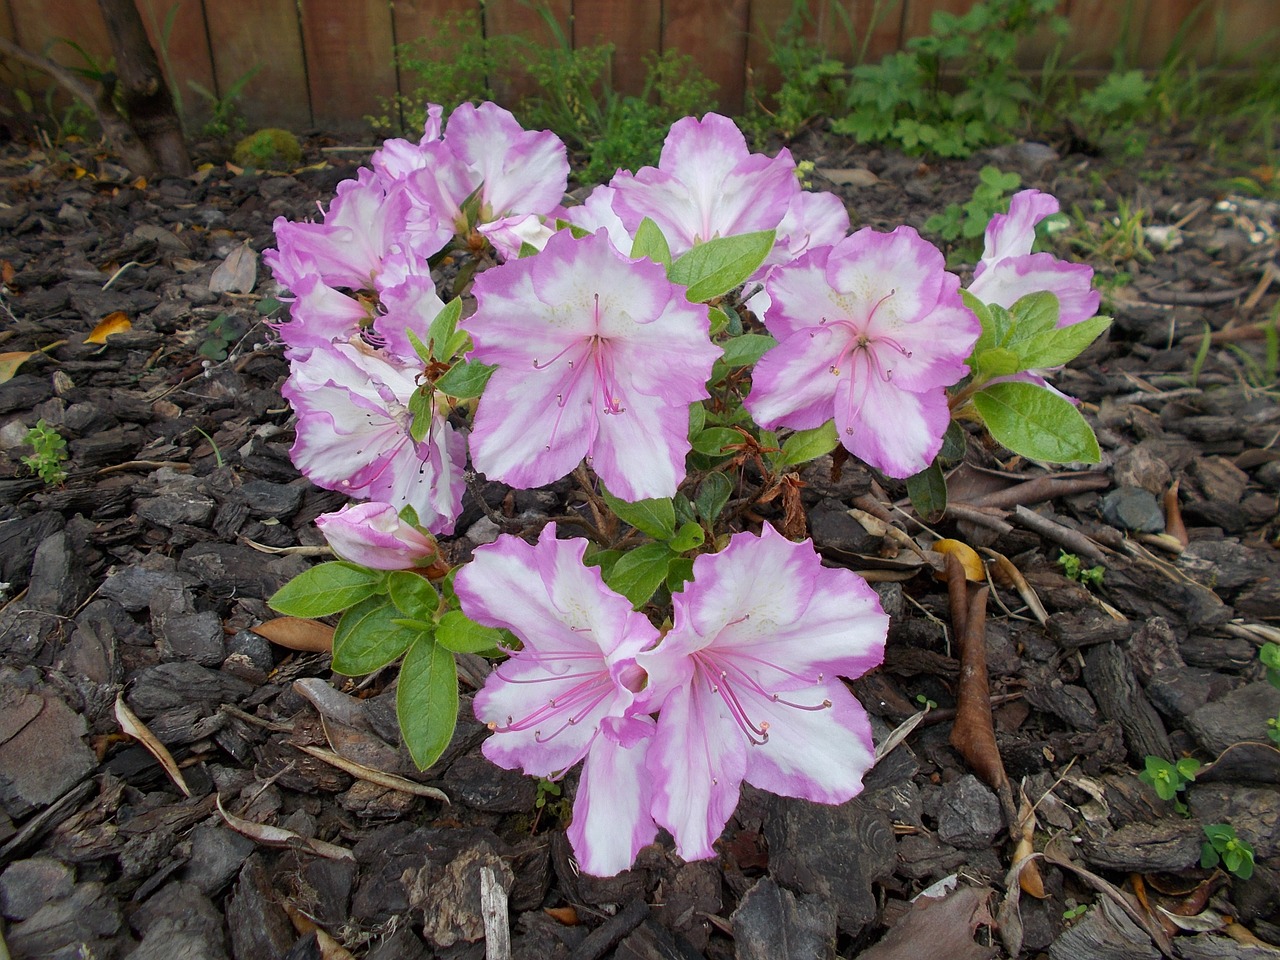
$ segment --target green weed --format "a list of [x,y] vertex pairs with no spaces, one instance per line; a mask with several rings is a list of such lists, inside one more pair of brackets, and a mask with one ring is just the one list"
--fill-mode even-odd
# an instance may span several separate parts
[[1250,844],[1236,835],[1234,828],[1226,824],[1204,825],[1203,830],[1207,839],[1201,846],[1201,866],[1207,869],[1217,866],[1220,862],[1230,872],[1242,880],[1247,880],[1253,875],[1255,866],[1254,851]]
[[1175,810],[1184,816],[1190,815],[1187,806],[1178,797],[1195,778],[1201,764],[1192,758],[1183,758],[1175,764],[1156,756],[1146,756],[1145,761],[1145,769],[1138,775],[1142,781],[1152,786],[1159,797],[1167,801],[1173,801]]
[[64,463],[68,458],[65,439],[52,427],[47,424],[44,419],[40,419],[35,426],[28,431],[24,441],[34,449],[32,454],[21,458],[23,464],[37,474],[44,483],[51,486],[63,483],[68,478]]

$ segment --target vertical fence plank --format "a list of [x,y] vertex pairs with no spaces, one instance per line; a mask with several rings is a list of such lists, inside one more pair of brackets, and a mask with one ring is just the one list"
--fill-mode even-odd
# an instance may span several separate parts
[[744,104],[745,74],[744,66],[747,52],[750,0],[665,0],[662,33],[662,49],[678,49],[694,57],[705,74],[718,85],[717,99],[720,111],[729,114],[740,113]]
[[12,10],[17,43],[28,51],[47,56],[68,67],[86,68],[90,65],[71,47],[59,41],[68,40],[73,41],[84,49],[100,67],[105,67],[111,57],[110,41],[96,0],[62,0],[52,3],[47,0],[10,0]]
[[1198,59],[1201,63],[1215,62],[1215,58],[1222,58],[1229,66],[1269,64],[1280,56],[1280,5],[1274,0],[1217,0],[1211,19],[1206,24],[1206,33],[1196,51]]
[[[0,106],[13,112],[14,116],[26,119],[14,91],[21,90],[33,95],[40,87],[41,78],[37,72],[5,58],[0,58]],[[0,0],[0,36],[16,44],[18,40],[14,26],[10,0]]]
[[[238,100],[239,110],[250,127],[281,126],[298,130],[309,129],[313,126],[307,83],[307,67],[305,63],[295,0],[214,0],[205,7],[219,95],[224,97],[236,83],[254,70]],[[326,70],[326,64],[317,63],[313,69]]]
[[[191,86],[192,81],[212,93],[216,86],[203,13],[203,4],[197,0],[137,0],[137,7],[147,29],[150,41],[169,82],[189,135],[211,114],[210,103]],[[166,36],[165,25],[171,26]]]
[[348,0],[300,0],[300,14],[313,124],[325,131],[364,132],[370,128],[366,116],[381,112],[381,101],[390,100],[396,89],[391,10],[387,0],[353,3]]
[[659,51],[661,40],[661,4],[653,2],[635,2],[631,0],[591,0],[575,4],[572,21],[573,33],[572,38],[575,48],[607,43],[614,44],[611,81],[615,90],[625,94],[638,94],[642,92],[646,75],[646,56]]
[[[548,0],[535,6],[521,0],[487,0],[483,7],[486,37],[509,35],[527,37],[531,43],[547,46],[559,45],[560,41],[539,11],[546,10],[558,26],[561,34],[566,41],[572,42],[571,0]],[[514,68],[509,70],[502,69],[492,83],[498,100],[512,107],[523,97],[535,92],[536,87],[524,70]]]
[[[1111,69],[1117,50],[1122,46],[1122,40],[1132,38],[1141,14],[1136,8],[1145,4],[1140,0],[1131,5],[1113,0],[1072,0],[1069,12],[1071,47],[1071,68],[1093,72]],[[1132,52],[1124,52],[1124,57],[1132,62]],[[1132,17],[1127,12],[1133,7]]]

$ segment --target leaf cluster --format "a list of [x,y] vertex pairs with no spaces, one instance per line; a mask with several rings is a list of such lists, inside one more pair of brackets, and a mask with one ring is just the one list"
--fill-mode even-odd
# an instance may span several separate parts
[[1175,810],[1184,816],[1189,815],[1188,808],[1178,797],[1195,778],[1200,766],[1199,761],[1189,758],[1184,758],[1172,763],[1156,756],[1150,755],[1145,758],[1145,768],[1139,775],[1139,779],[1152,786],[1161,799],[1174,802]]
[[1201,866],[1207,869],[1217,866],[1220,862],[1230,872],[1242,880],[1247,880],[1252,877],[1255,867],[1254,851],[1252,845],[1237,836],[1233,827],[1227,824],[1213,824],[1202,827],[1207,840],[1201,844]]
[[1065,30],[1065,20],[1055,15],[1055,0],[983,0],[961,15],[941,10],[933,12],[930,34],[910,40],[905,50],[888,55],[878,63],[855,66],[847,91],[844,115],[833,122],[833,131],[853,136],[861,143],[886,143],[910,152],[946,157],[967,157],[978,149],[1011,140],[1024,123],[1028,107],[1035,101],[1035,94],[1013,62],[1019,44],[1041,26]]
[[22,463],[38,475],[43,482],[50,486],[60,484],[66,480],[67,474],[64,464],[68,457],[65,439],[42,418],[25,434],[25,443],[32,447],[33,453],[21,458]]
[[1002,172],[994,166],[986,165],[979,171],[979,181],[970,200],[962,204],[949,204],[943,212],[929,217],[924,224],[924,230],[935,234],[949,244],[962,240],[966,242],[964,251],[970,260],[975,260],[980,252],[975,241],[983,235],[993,215],[1007,213],[1011,196],[1021,185],[1021,176],[1013,172]]

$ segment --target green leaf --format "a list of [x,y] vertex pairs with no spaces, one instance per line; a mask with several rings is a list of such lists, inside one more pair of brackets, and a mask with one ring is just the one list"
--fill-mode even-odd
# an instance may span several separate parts
[[453,653],[427,638],[413,644],[401,667],[396,696],[397,716],[403,740],[418,768],[424,771],[438,759],[450,742],[456,725],[458,709],[457,671]]
[[522,241],[517,254],[517,259],[522,259],[536,255],[540,252],[540,248],[526,241]]
[[794,433],[783,442],[780,454],[776,462],[778,466],[786,466],[803,464],[829,453],[839,444],[839,437],[835,424],[832,419],[819,427]]
[[433,359],[431,349],[425,344],[421,340],[412,329],[406,327],[405,332],[418,358],[424,363],[431,363]]
[[694,502],[699,516],[708,524],[714,524],[730,498],[733,490],[733,483],[723,472],[713,472],[703,479],[700,485]]
[[675,557],[670,560],[665,583],[670,592],[679,592],[685,583],[693,579],[693,560],[689,558]]
[[321,563],[288,582],[267,601],[272,609],[289,616],[312,618],[337,613],[366,599],[380,590],[382,579],[380,574],[344,561]]
[[711,427],[703,430],[692,439],[692,446],[695,451],[710,456],[722,456],[726,446],[742,442],[742,436],[738,431],[725,427]]
[[687,299],[691,302],[704,302],[728,292],[741,284],[762,264],[774,245],[776,231],[763,231],[708,240],[695,246],[672,264],[669,271],[669,280],[687,287]]
[[713,306],[709,311],[710,329],[710,334],[714,336],[731,326],[731,320],[728,314],[723,310]]
[[626,597],[636,609],[642,607],[663,583],[667,575],[669,562],[675,556],[665,544],[651,543],[639,547],[624,554],[612,566],[605,578],[605,582],[610,588]]
[[946,511],[947,493],[945,477],[937,459],[926,469],[906,479],[907,492],[917,515],[928,522],[932,522]]
[[598,549],[593,552],[588,552],[584,558],[583,562],[585,566],[595,566],[600,568],[602,578],[608,583],[608,577],[614,565],[621,557],[626,555],[626,551],[610,549]]
[[438,361],[450,360],[451,354],[446,351],[453,339],[462,310],[462,301],[460,297],[455,297],[438,313],[429,326],[428,335],[430,345],[431,357]]
[[689,437],[695,436],[702,431],[705,423],[706,415],[705,407],[700,403],[696,402],[690,405],[689,412]]
[[668,548],[677,553],[683,553],[701,546],[705,541],[705,532],[700,524],[693,522],[686,522],[679,529],[667,542]]
[[403,570],[390,572],[387,576],[387,586],[390,599],[404,616],[422,619],[428,619],[433,616],[440,602],[439,594],[427,579],[415,573]]
[[771,336],[759,334],[744,334],[726,341],[723,345],[724,353],[722,359],[729,367],[746,366],[756,363],[768,350],[777,345],[777,341]]
[[984,382],[994,378],[1008,376],[1026,369],[1026,365],[1016,353],[1009,349],[1002,347],[994,347],[974,353],[974,365],[979,382]]
[[436,389],[449,396],[461,399],[480,397],[490,377],[497,368],[477,361],[464,361],[456,364],[435,383]]
[[1025,332],[1024,336],[1054,329],[1060,317],[1060,301],[1056,295],[1048,291],[1042,291],[1025,295],[1017,300],[1009,309],[1014,319],[1015,326]]
[[427,387],[417,389],[412,393],[409,400],[408,409],[412,417],[410,425],[410,437],[416,444],[424,441],[430,431],[434,414],[434,391]]
[[435,631],[435,639],[437,643],[449,650],[458,653],[480,653],[507,645],[503,631],[476,623],[459,611],[449,611],[442,616]]
[[370,673],[393,661],[407,650],[420,634],[393,622],[400,617],[400,611],[384,596],[369,597],[346,611],[333,634],[333,671],[349,676],[358,676]]
[[652,219],[644,217],[637,229],[630,255],[632,259],[647,258],[669,269],[671,265],[671,252],[668,242],[658,226]]
[[943,445],[938,455],[939,459],[947,463],[954,463],[963,459],[967,448],[967,434],[958,421],[951,421],[944,435]]
[[602,496],[609,508],[624,522],[658,541],[668,539],[675,533],[676,527],[675,511],[673,501],[668,498],[642,500],[631,502],[620,500],[601,487]]
[[1023,349],[1023,359],[1026,369],[1037,369],[1055,367],[1066,363],[1078,356],[1099,336],[1109,328],[1112,322],[1110,318],[1100,316],[1062,328],[1056,328],[1047,332]]
[[1080,462],[1095,463],[1100,461],[1100,449],[1093,431],[1075,406],[1059,395],[1028,382],[1006,382],[992,385],[974,394],[973,403],[993,438],[1011,451],[1031,459],[1059,463]]

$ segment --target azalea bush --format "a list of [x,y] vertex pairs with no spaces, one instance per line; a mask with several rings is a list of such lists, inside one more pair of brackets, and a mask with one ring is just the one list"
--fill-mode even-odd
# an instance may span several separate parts
[[[500,106],[462,104],[445,125],[433,104],[421,141],[389,140],[312,224],[278,220],[270,266],[294,299],[279,332],[292,370],[283,391],[297,415],[293,461],[314,482],[360,501],[316,520],[340,560],[318,565],[284,587],[270,602],[285,615],[341,616],[333,640],[334,671],[361,676],[401,659],[396,695],[402,735],[417,764],[427,769],[450,742],[458,709],[456,654],[481,654],[497,661],[472,707],[492,732],[482,750],[494,763],[554,781],[583,761],[568,834],[582,869],[603,876],[623,870],[664,828],[684,858],[711,857],[745,782],[784,795],[837,804],[855,796],[875,756],[867,717],[844,683],[881,662],[888,623],[874,591],[851,571],[824,567],[806,533],[797,468],[830,452],[856,457],[934,507],[946,494],[940,458],[962,456],[966,422],[978,423],[1012,451],[1044,461],[1097,460],[1098,444],[1074,403],[1046,381],[1105,328],[1089,269],[1032,251],[1035,224],[1058,205],[1036,190],[1022,192],[987,226],[985,251],[968,289],[912,227],[852,232],[838,197],[803,190],[791,154],[753,154],[733,121],[713,113],[673,124],[656,167],[618,173],[576,206],[561,206],[569,172],[564,145],[551,133],[525,130]],[[504,532],[469,555],[448,540],[480,475],[513,488],[537,488],[569,477],[576,490],[564,517],[493,515]]]

